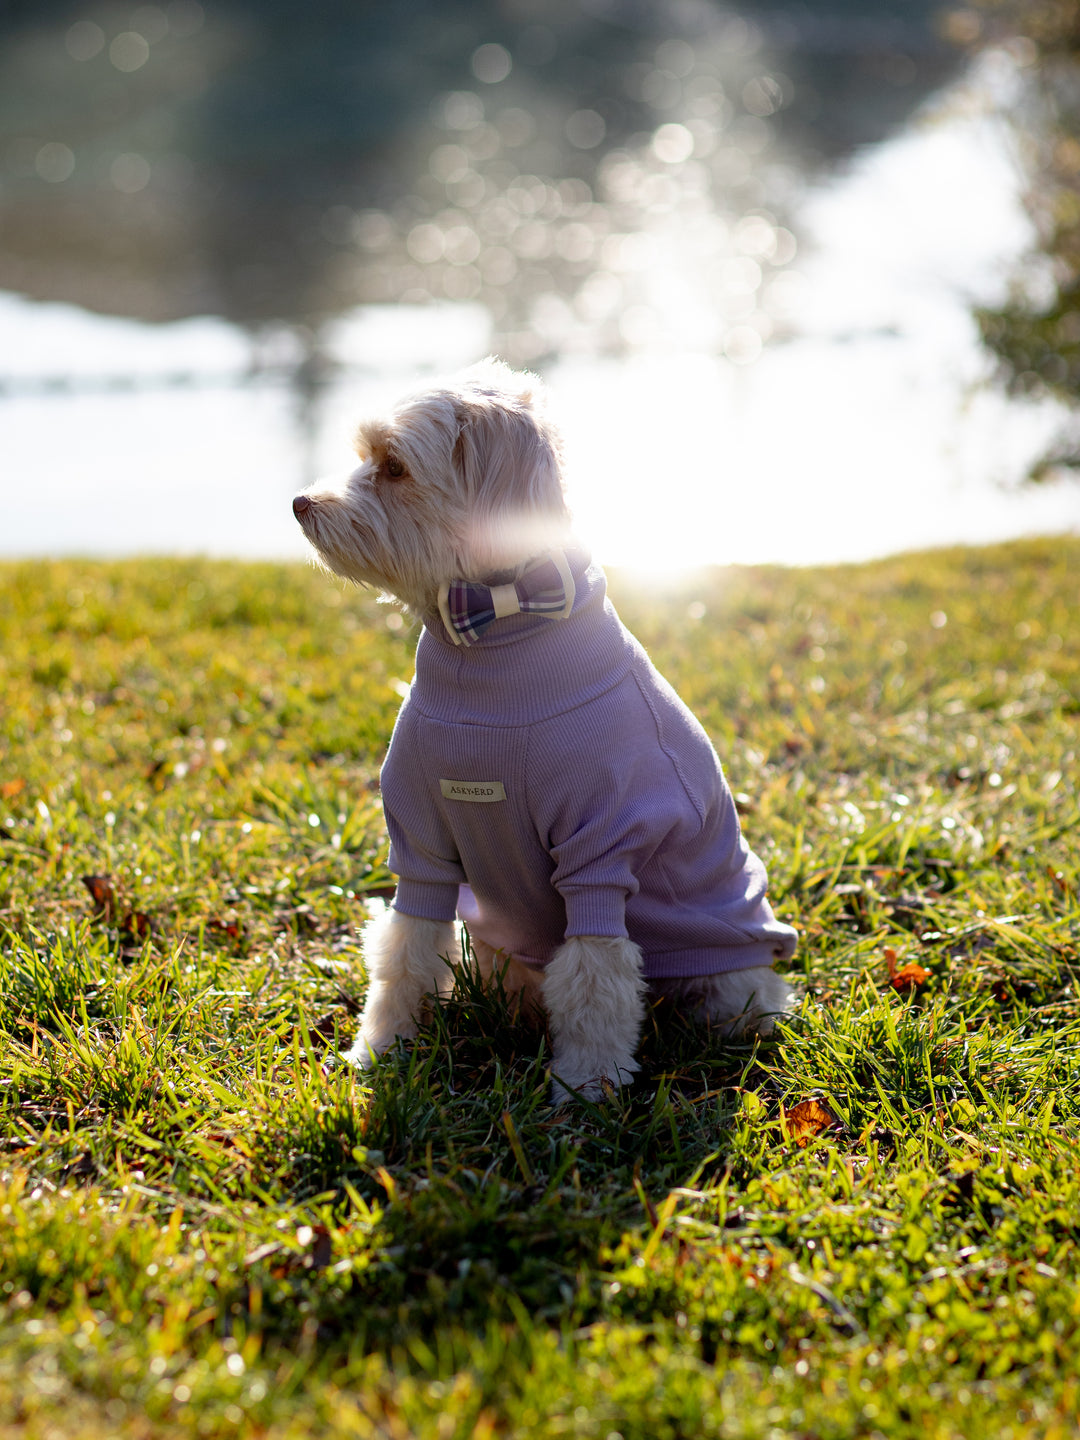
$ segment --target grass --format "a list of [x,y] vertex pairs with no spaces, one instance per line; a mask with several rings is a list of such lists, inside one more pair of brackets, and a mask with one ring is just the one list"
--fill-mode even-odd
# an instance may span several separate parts
[[769,1046],[724,1043],[654,1015],[637,1084],[599,1106],[549,1109],[543,1048],[464,972],[456,994],[413,1046],[389,1055],[368,1086],[338,1061],[365,990],[356,923],[390,893],[376,777],[416,638],[372,602],[304,568],[172,561],[0,566],[0,1436],[101,1436],[672,1437],[1073,1436],[1080,1410],[1080,1049],[1077,765],[1080,669],[1075,618],[1078,541],[939,552],[835,570],[715,572],[659,596],[615,579],[619,608],[716,739],[781,916],[799,926],[803,1009]]

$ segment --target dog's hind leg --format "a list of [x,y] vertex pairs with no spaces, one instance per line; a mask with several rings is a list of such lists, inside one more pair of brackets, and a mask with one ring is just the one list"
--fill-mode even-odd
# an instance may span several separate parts
[[770,968],[757,966],[709,975],[652,980],[650,988],[654,996],[670,1000],[683,1015],[729,1038],[756,1033],[767,1037],[772,1031],[776,1020],[796,1008],[799,997],[787,979]]
[[607,937],[572,937],[563,943],[543,972],[542,990],[553,1043],[553,1099],[557,1104],[571,1098],[572,1090],[593,1101],[602,1095],[605,1081],[617,1086],[629,1080],[639,1067],[634,1057],[644,1019],[646,990],[640,949],[628,939]]
[[427,920],[390,909],[364,926],[363,951],[369,978],[369,987],[356,1041],[345,1059],[363,1069],[371,1068],[375,1057],[389,1049],[397,1037],[414,1038],[428,995],[445,993],[452,981],[450,958],[456,954],[457,941],[454,923]]

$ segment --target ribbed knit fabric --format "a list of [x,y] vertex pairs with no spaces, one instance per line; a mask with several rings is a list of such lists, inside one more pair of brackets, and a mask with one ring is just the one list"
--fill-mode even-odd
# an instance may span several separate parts
[[460,914],[476,938],[525,962],[543,966],[567,936],[631,937],[641,948],[648,977],[692,976],[766,965],[795,951],[797,932],[776,920],[766,898],[765,868],[742,839],[735,806],[716,755],[702,728],[621,623],[606,597],[605,575],[581,552],[568,552],[578,592],[572,613],[565,621],[518,614],[497,621],[469,648],[453,645],[438,614],[428,617],[417,651],[416,679],[397,721],[381,779],[391,842],[390,867],[400,878],[393,906],[404,913],[441,921]]

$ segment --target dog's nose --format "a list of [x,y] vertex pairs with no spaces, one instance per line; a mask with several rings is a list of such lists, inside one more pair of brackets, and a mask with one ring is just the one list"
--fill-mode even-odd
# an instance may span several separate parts
[[298,519],[311,507],[312,501],[308,496],[302,494],[295,497],[292,503],[293,512]]

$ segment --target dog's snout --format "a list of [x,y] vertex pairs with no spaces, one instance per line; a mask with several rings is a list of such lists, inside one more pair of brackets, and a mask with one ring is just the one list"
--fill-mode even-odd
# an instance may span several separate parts
[[302,494],[295,497],[292,503],[293,514],[299,519],[311,508],[312,500],[306,495]]

